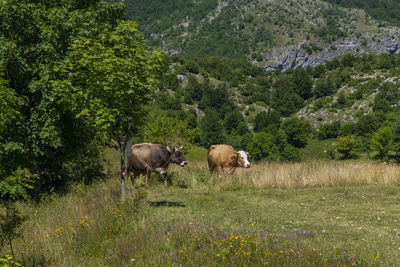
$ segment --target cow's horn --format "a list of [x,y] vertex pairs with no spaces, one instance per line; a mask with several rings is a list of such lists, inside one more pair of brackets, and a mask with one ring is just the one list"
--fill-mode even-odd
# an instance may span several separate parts
[[182,150],[184,146],[182,146],[178,148],[180,149],[181,150]]

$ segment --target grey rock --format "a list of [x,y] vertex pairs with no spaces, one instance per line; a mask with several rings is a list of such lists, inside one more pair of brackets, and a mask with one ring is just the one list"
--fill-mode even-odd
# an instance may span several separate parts
[[[293,45],[285,48],[275,48],[261,52],[264,58],[265,58],[267,63],[263,68],[267,71],[274,71],[278,69],[285,70],[291,68],[301,67],[305,68],[308,66],[313,67],[330,61],[345,54],[350,53],[358,56],[369,52],[379,54],[383,53],[394,54],[400,53],[400,29],[395,29],[387,35],[380,36],[376,36],[369,41],[362,39],[350,38],[330,43],[322,42],[315,42],[305,41],[296,46]],[[311,46],[315,46],[321,48],[321,52],[312,52],[311,54],[305,50],[306,45]]]

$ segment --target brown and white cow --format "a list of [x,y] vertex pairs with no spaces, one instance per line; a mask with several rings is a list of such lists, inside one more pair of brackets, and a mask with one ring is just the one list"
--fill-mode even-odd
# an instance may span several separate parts
[[234,172],[236,167],[240,167],[249,168],[251,165],[248,160],[250,159],[250,155],[244,151],[236,151],[232,146],[224,144],[218,145],[210,145],[208,152],[208,164],[210,171],[215,172],[225,171],[231,174]]
[[[172,148],[166,147],[160,144],[143,143],[139,144],[136,144],[128,148],[127,167],[128,176],[134,178],[138,177],[141,173],[146,175],[146,186],[148,186],[150,178],[152,172],[159,174],[163,174],[167,171],[169,164],[173,163],[182,166],[186,166],[187,162],[183,156],[182,147],[176,147]],[[167,181],[165,178],[165,185],[167,185]]]

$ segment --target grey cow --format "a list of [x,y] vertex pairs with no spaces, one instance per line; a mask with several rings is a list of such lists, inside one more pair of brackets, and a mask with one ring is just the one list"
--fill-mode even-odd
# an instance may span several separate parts
[[[173,163],[182,166],[186,166],[187,162],[184,157],[182,151],[181,152],[182,147],[179,148],[177,147],[172,148],[166,147],[160,144],[144,143],[136,144],[128,148],[127,167],[128,176],[133,178],[137,177],[141,174],[146,174],[146,186],[148,186],[150,178],[152,172],[159,174],[163,174],[167,171],[169,164]],[[165,185],[167,185],[167,181],[165,178]]]

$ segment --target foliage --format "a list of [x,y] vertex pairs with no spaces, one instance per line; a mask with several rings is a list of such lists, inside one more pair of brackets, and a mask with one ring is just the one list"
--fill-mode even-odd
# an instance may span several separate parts
[[151,85],[154,84],[154,77],[159,69],[161,56],[159,52],[150,50],[138,30],[136,22],[123,22],[116,27],[115,31],[103,34],[96,38],[83,38],[74,42],[68,54],[68,61],[55,68],[62,78],[54,82],[57,87],[57,97],[62,104],[77,111],[77,117],[86,119],[90,124],[98,129],[108,137],[113,139],[120,143],[143,123],[142,106],[149,100],[149,96],[152,91]]
[[13,204],[17,200],[26,199],[28,196],[28,190],[33,188],[32,185],[34,179],[38,177],[37,175],[32,175],[28,169],[22,169],[18,168],[14,173],[4,179],[0,181],[0,245],[2,246],[5,240],[9,242],[10,247],[14,261],[15,261],[14,252],[12,245],[12,240],[18,236],[17,228],[20,226],[25,218],[22,216],[20,214]]
[[270,160],[275,160],[278,152],[275,143],[275,138],[272,134],[264,132],[260,132],[255,134],[251,140],[247,145],[246,149],[248,153],[250,153],[255,160],[260,160],[264,158],[266,158]]
[[149,122],[146,127],[143,133],[144,136],[143,139],[145,142],[165,144],[167,145],[178,146],[176,145],[182,146],[193,145],[200,135],[200,132],[198,128],[194,128],[192,129],[188,127],[188,122],[179,120],[175,118],[163,117],[157,117]]
[[[108,145],[112,145],[112,140],[116,141],[120,149],[121,155],[121,170],[125,169],[125,157],[124,152],[128,142],[134,132],[138,132],[139,128],[144,122],[144,106],[149,100],[155,84],[155,78],[160,69],[162,53],[157,51],[152,51],[147,45],[138,29],[136,22],[128,21],[119,24],[113,31],[104,33],[97,38],[83,38],[74,42],[67,54],[69,59],[55,67],[55,71],[62,77],[54,82],[56,89],[55,96],[65,109],[75,111],[77,118],[82,118],[96,129],[101,137],[105,137]],[[122,196],[124,199],[125,193],[124,171],[121,171],[122,191]]]
[[276,111],[269,109],[268,112],[264,111],[261,112],[256,115],[255,120],[254,131],[257,132],[262,130],[270,125],[276,125],[278,128],[280,124],[280,117],[278,113]]
[[229,131],[233,129],[237,129],[241,123],[244,124],[244,119],[241,113],[238,109],[234,109],[234,110],[227,113],[226,114],[224,118],[224,121],[225,129]]
[[341,136],[343,137],[338,137],[336,140],[335,145],[338,152],[342,153],[344,158],[349,158],[351,154],[355,144],[354,140],[352,136]]
[[199,104],[199,107],[204,110],[208,107],[216,110],[220,110],[224,105],[231,105],[233,104],[231,99],[227,85],[223,83],[214,88],[210,87],[205,87],[203,93],[202,97]]
[[14,261],[12,257],[7,255],[4,257],[0,257],[0,266],[4,267],[13,266],[18,267],[22,267],[23,265],[16,261]]
[[383,160],[387,161],[388,159],[388,154],[390,147],[392,141],[393,135],[392,129],[390,127],[386,126],[386,127],[379,128],[377,132],[372,135],[370,147],[373,151],[377,151],[378,153],[378,157]]
[[300,151],[299,149],[289,144],[286,144],[283,149],[280,153],[280,161],[285,161],[294,162],[299,161],[301,160],[301,156]]
[[124,15],[124,3],[94,1],[25,1],[7,0],[0,3],[0,56],[0,181],[10,175],[19,168],[28,169],[33,173],[40,175],[40,179],[31,192],[37,194],[64,187],[67,182],[86,179],[95,169],[100,173],[98,156],[100,147],[95,131],[72,111],[63,109],[53,100],[54,85],[49,81],[55,79],[54,66],[66,59],[66,51],[73,41],[84,37],[91,38],[99,34],[113,29]]
[[400,150],[400,117],[398,113],[392,127],[393,138],[392,143],[392,150],[399,154]]
[[201,138],[201,145],[207,148],[213,144],[221,144],[225,143],[226,137],[224,133],[223,122],[219,117],[218,112],[210,108],[206,108],[204,117],[200,120]]
[[313,93],[316,98],[332,95],[336,91],[337,87],[337,86],[332,76],[328,76],[328,77],[320,79],[317,80],[314,88]]
[[282,115],[282,116],[287,117],[292,114],[298,111],[304,104],[304,99],[296,93],[294,91],[294,82],[292,79],[291,75],[283,74],[277,77],[274,84],[274,90],[272,93],[272,97],[271,101],[272,103],[272,107]]
[[360,8],[366,10],[368,14],[374,18],[381,20],[385,20],[395,25],[400,25],[400,3],[396,1],[388,0],[377,0],[379,1],[373,0],[324,0],[324,1],[340,5],[346,7],[353,7]]
[[312,97],[312,89],[313,83],[312,78],[303,68],[299,67],[297,68],[296,68],[294,72],[293,77],[294,92],[306,100]]
[[368,114],[364,116],[362,116],[356,124],[355,126],[355,130],[358,135],[365,136],[369,135],[377,130],[380,126],[382,122],[379,119],[376,115],[377,114],[371,113],[373,114]]
[[300,148],[304,147],[307,143],[307,138],[309,127],[308,123],[305,121],[296,117],[293,117],[286,120],[284,120],[281,127],[287,136],[287,140],[289,144],[293,145],[295,147]]
[[331,124],[327,124],[321,125],[318,129],[317,135],[318,139],[322,140],[334,138],[338,137],[339,134],[341,129],[341,125],[340,121],[337,121]]
[[393,83],[389,82],[385,82],[379,89],[377,96],[374,99],[374,104],[373,108],[374,112],[389,112],[394,110],[394,105],[395,107],[398,102],[400,98],[400,94],[397,86]]

